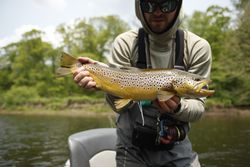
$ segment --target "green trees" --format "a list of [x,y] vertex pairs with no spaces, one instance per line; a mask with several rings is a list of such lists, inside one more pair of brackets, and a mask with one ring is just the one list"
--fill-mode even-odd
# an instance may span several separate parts
[[4,68],[2,68],[0,72],[1,80],[1,97],[1,101],[2,105],[13,105],[22,103],[32,99],[32,100],[39,97],[48,96],[52,93],[49,88],[53,86],[54,75],[55,67],[55,62],[52,61],[52,59],[55,55],[55,49],[52,48],[51,44],[42,41],[42,32],[37,30],[32,30],[23,34],[22,38],[19,42],[11,44],[3,48],[5,54],[0,58],[6,60],[7,64],[1,61],[1,64],[6,64]]
[[241,0],[237,1],[234,1],[238,14],[236,22],[235,29],[231,32],[225,47],[225,53],[228,57],[228,71],[226,71],[230,77],[231,75],[232,85],[233,89],[231,90],[232,102],[234,105],[249,106],[250,102],[250,74],[249,76],[250,68],[249,64],[250,62],[250,6],[250,2],[246,0]]
[[[127,24],[121,20],[116,16],[108,16],[106,17],[98,17],[92,18],[88,21],[84,20],[76,20],[73,26],[63,25],[58,26],[57,30],[63,38],[62,46],[58,48],[53,48],[51,44],[42,40],[44,33],[38,30],[32,30],[23,34],[22,39],[16,43],[12,43],[2,48],[1,47],[0,66],[0,91],[1,95],[0,100],[0,108],[6,106],[21,105],[27,103],[41,103],[44,99],[53,98],[60,98],[81,95],[84,93],[76,86],[71,77],[65,78],[55,78],[55,71],[58,65],[58,60],[62,51],[64,50],[76,56],[86,56],[101,61],[105,61],[104,55],[107,54],[110,47],[111,42],[116,36],[129,28]],[[85,94],[89,94],[86,91]]]
[[75,55],[79,55],[80,54],[85,55],[96,60],[103,61],[105,60],[105,55],[107,55],[112,42],[115,37],[122,32],[129,29],[128,24],[123,21],[117,16],[107,16],[105,17],[95,17],[88,20],[88,21],[84,19],[76,20],[72,26],[62,24],[58,26],[57,30],[63,37],[63,47],[69,52]]
[[[218,105],[229,106],[233,105],[242,106],[249,106],[250,96],[250,87],[248,83],[250,82],[249,71],[249,54],[250,42],[249,3],[250,2],[242,0],[240,1],[233,1],[238,13],[237,17],[231,18],[230,16],[233,11],[231,11],[227,8],[223,8],[218,6],[212,6],[208,8],[206,12],[195,12],[191,18],[187,22],[188,28],[192,31],[208,40],[211,45],[212,50],[213,54],[213,60],[212,73],[211,77],[213,81],[213,86],[216,90],[216,94],[212,99],[214,104]],[[236,23],[231,20],[236,19]]]

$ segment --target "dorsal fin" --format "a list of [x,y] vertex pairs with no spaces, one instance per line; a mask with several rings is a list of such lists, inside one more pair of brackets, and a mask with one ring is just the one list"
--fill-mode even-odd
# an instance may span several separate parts
[[131,71],[138,72],[143,70],[135,67],[128,67],[116,66],[112,64],[107,65],[111,68],[118,70],[127,71]]
[[141,71],[143,70],[135,67],[120,67],[121,70],[134,71],[139,72],[137,71]]

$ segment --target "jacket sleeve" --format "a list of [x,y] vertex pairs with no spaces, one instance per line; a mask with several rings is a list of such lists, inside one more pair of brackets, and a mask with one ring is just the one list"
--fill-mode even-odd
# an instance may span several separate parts
[[[209,43],[205,40],[191,33],[186,38],[186,47],[187,45],[185,52],[186,54],[184,58],[184,62],[187,68],[188,72],[200,75],[206,78],[210,77],[211,66],[212,62],[212,56],[211,49]],[[180,120],[188,122],[192,122],[196,121],[200,119],[205,110],[205,98],[195,99],[182,98],[181,101],[181,107],[179,111],[173,116],[179,120]]]

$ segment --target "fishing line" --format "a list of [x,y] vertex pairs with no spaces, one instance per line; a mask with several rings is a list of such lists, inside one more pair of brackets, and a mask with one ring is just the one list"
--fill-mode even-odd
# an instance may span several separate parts
[[141,115],[142,120],[142,124],[144,127],[145,123],[144,116],[142,106],[141,101],[139,101],[138,104]]

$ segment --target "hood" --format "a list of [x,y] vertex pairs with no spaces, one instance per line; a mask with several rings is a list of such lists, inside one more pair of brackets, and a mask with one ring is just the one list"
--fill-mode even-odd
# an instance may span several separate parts
[[179,10],[176,18],[174,22],[171,27],[170,27],[164,32],[159,34],[157,33],[152,32],[148,25],[147,24],[144,18],[142,11],[140,7],[140,0],[135,0],[135,9],[137,18],[139,19],[145,31],[148,33],[150,38],[153,39],[161,40],[161,41],[165,39],[165,40],[171,38],[174,33],[175,33],[178,28],[184,17],[184,15],[182,11],[182,0],[180,0],[181,6]]

